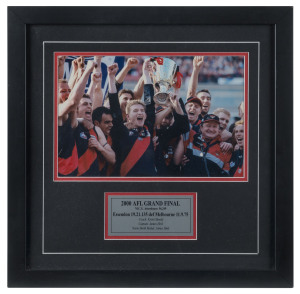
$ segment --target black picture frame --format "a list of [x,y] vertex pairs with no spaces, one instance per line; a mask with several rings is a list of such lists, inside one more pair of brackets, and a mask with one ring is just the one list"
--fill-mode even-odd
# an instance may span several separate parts
[[[8,7],[8,162],[8,287],[15,287],[289,287],[293,287],[293,130],[292,125],[293,113],[293,7],[138,7],[131,7],[124,16],[124,7]],[[271,191],[275,203],[272,218],[274,225],[274,268],[266,271],[219,271],[89,271],[79,270],[73,271],[47,271],[31,270],[26,267],[27,245],[27,228],[31,225],[27,218],[30,213],[30,192],[33,187],[28,185],[28,174],[32,159],[29,155],[28,149],[31,138],[26,137],[28,130],[28,120],[26,104],[28,100],[27,80],[30,76],[27,62],[28,30],[34,24],[45,25],[154,25],[158,24],[175,25],[259,25],[272,27],[274,33],[271,41],[274,46],[273,88],[275,93],[274,102],[274,111],[272,115],[274,149],[269,151],[272,157],[271,169],[273,180]],[[279,101],[284,97],[284,115],[286,119],[282,119],[282,111]],[[83,12],[90,16],[79,18],[75,16]],[[102,12],[100,19],[98,13],[100,8]],[[14,72],[18,67],[18,75]]]

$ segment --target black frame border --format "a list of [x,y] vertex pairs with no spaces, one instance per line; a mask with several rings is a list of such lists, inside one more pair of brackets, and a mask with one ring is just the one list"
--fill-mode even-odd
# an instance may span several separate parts
[[[293,287],[293,128],[290,123],[293,118],[293,7],[158,7],[132,7],[124,12],[124,7],[100,7],[102,15],[99,19],[99,7],[8,7],[8,196],[8,287],[218,287]],[[93,24],[136,25],[142,24],[195,25],[208,24],[229,25],[274,25],[275,69],[273,74],[276,93],[274,127],[276,145],[274,162],[275,170],[274,182],[275,208],[275,266],[273,270],[267,271],[163,271],[34,271],[26,270],[26,171],[30,165],[26,156],[26,27],[33,24],[82,24],[89,25]],[[284,96],[285,115],[290,120],[279,120],[282,114],[279,105],[279,98]],[[84,10],[89,19],[76,17]],[[18,66],[17,76],[15,70]],[[14,135],[17,129],[18,135]]]

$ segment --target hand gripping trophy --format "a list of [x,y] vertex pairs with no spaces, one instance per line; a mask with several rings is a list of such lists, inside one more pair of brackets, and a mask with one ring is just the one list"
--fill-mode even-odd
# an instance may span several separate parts
[[174,79],[175,79],[177,73],[179,73],[177,64],[172,60],[168,58],[155,57],[150,59],[153,63],[153,70],[152,81],[156,92],[154,96],[154,101],[156,104],[163,105],[167,104],[169,101],[169,95],[170,89],[175,83]]

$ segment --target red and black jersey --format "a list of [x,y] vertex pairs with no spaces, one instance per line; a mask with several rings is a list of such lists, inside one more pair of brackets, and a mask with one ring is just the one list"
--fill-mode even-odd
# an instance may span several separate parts
[[189,129],[184,135],[183,133],[183,138],[185,150],[186,153],[186,149],[190,141],[192,141],[194,136],[197,135],[201,135],[200,125],[202,120],[200,119],[202,118],[200,114],[199,117],[199,119],[192,125],[193,124],[189,124]]
[[223,153],[220,147],[221,140],[220,136],[210,141],[203,140],[201,135],[195,134],[192,139],[188,141],[186,155],[189,160],[184,167],[183,172],[184,176],[197,177],[220,177],[229,176],[229,161],[232,153]]
[[99,169],[98,156],[97,151],[93,148],[88,148],[88,142],[92,135],[97,139],[98,139],[97,133],[94,129],[88,130],[79,123],[75,130],[74,134],[77,147],[78,155],[78,176],[83,176],[90,177],[101,176],[101,173]]
[[146,111],[147,117],[144,128],[129,129],[124,125],[117,93],[109,94],[110,107],[113,113],[113,127],[111,131],[111,135],[113,140],[113,148],[116,154],[117,161],[114,173],[115,175],[126,176],[155,176],[157,175],[154,158],[154,148],[152,140],[152,136],[155,119],[155,112],[153,98],[154,92],[153,85],[146,85],[144,87],[144,99],[146,106]]
[[181,115],[173,111],[174,122],[171,126],[167,127],[161,127],[160,129],[156,129],[154,136],[158,136],[158,141],[159,143],[156,148],[155,153],[155,157],[157,170],[159,176],[180,176],[180,167],[174,165],[173,160],[175,150],[180,138],[180,135],[188,132],[190,127],[187,115]]
[[230,165],[230,170],[229,172],[230,176],[237,177],[243,177],[244,173],[243,166],[243,150],[239,149],[237,150],[235,150],[232,154],[229,165]]
[[176,147],[180,138],[181,137],[177,137],[170,139],[170,140],[167,145],[162,151],[163,157],[164,157],[166,166],[170,166],[173,161],[174,153]]
[[155,163],[158,175],[159,176],[180,176],[180,166],[176,166],[173,161],[174,155],[175,150],[178,144],[180,137],[176,137],[171,139],[163,145],[159,139],[159,143],[156,147],[155,154]]
[[74,134],[74,130],[71,126],[71,122],[69,118],[63,125],[58,127],[58,176],[76,176],[78,171],[78,158],[77,147],[75,143]]
[[113,138],[113,147],[116,153],[117,157],[117,161],[116,170],[118,170],[120,176],[153,176],[157,175],[154,160],[154,148],[151,135],[146,126],[140,129],[127,129],[124,125],[118,128],[118,139]]

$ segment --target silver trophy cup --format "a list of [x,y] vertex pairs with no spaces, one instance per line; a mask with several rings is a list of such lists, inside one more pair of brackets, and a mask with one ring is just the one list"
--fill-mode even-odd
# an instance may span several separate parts
[[156,90],[156,92],[154,96],[154,101],[156,104],[163,105],[167,104],[169,100],[169,93],[170,89],[174,83],[174,77],[176,73],[177,65],[174,61],[168,58],[157,58],[157,59],[152,62],[154,62],[153,71],[153,77],[152,75],[153,84]]

